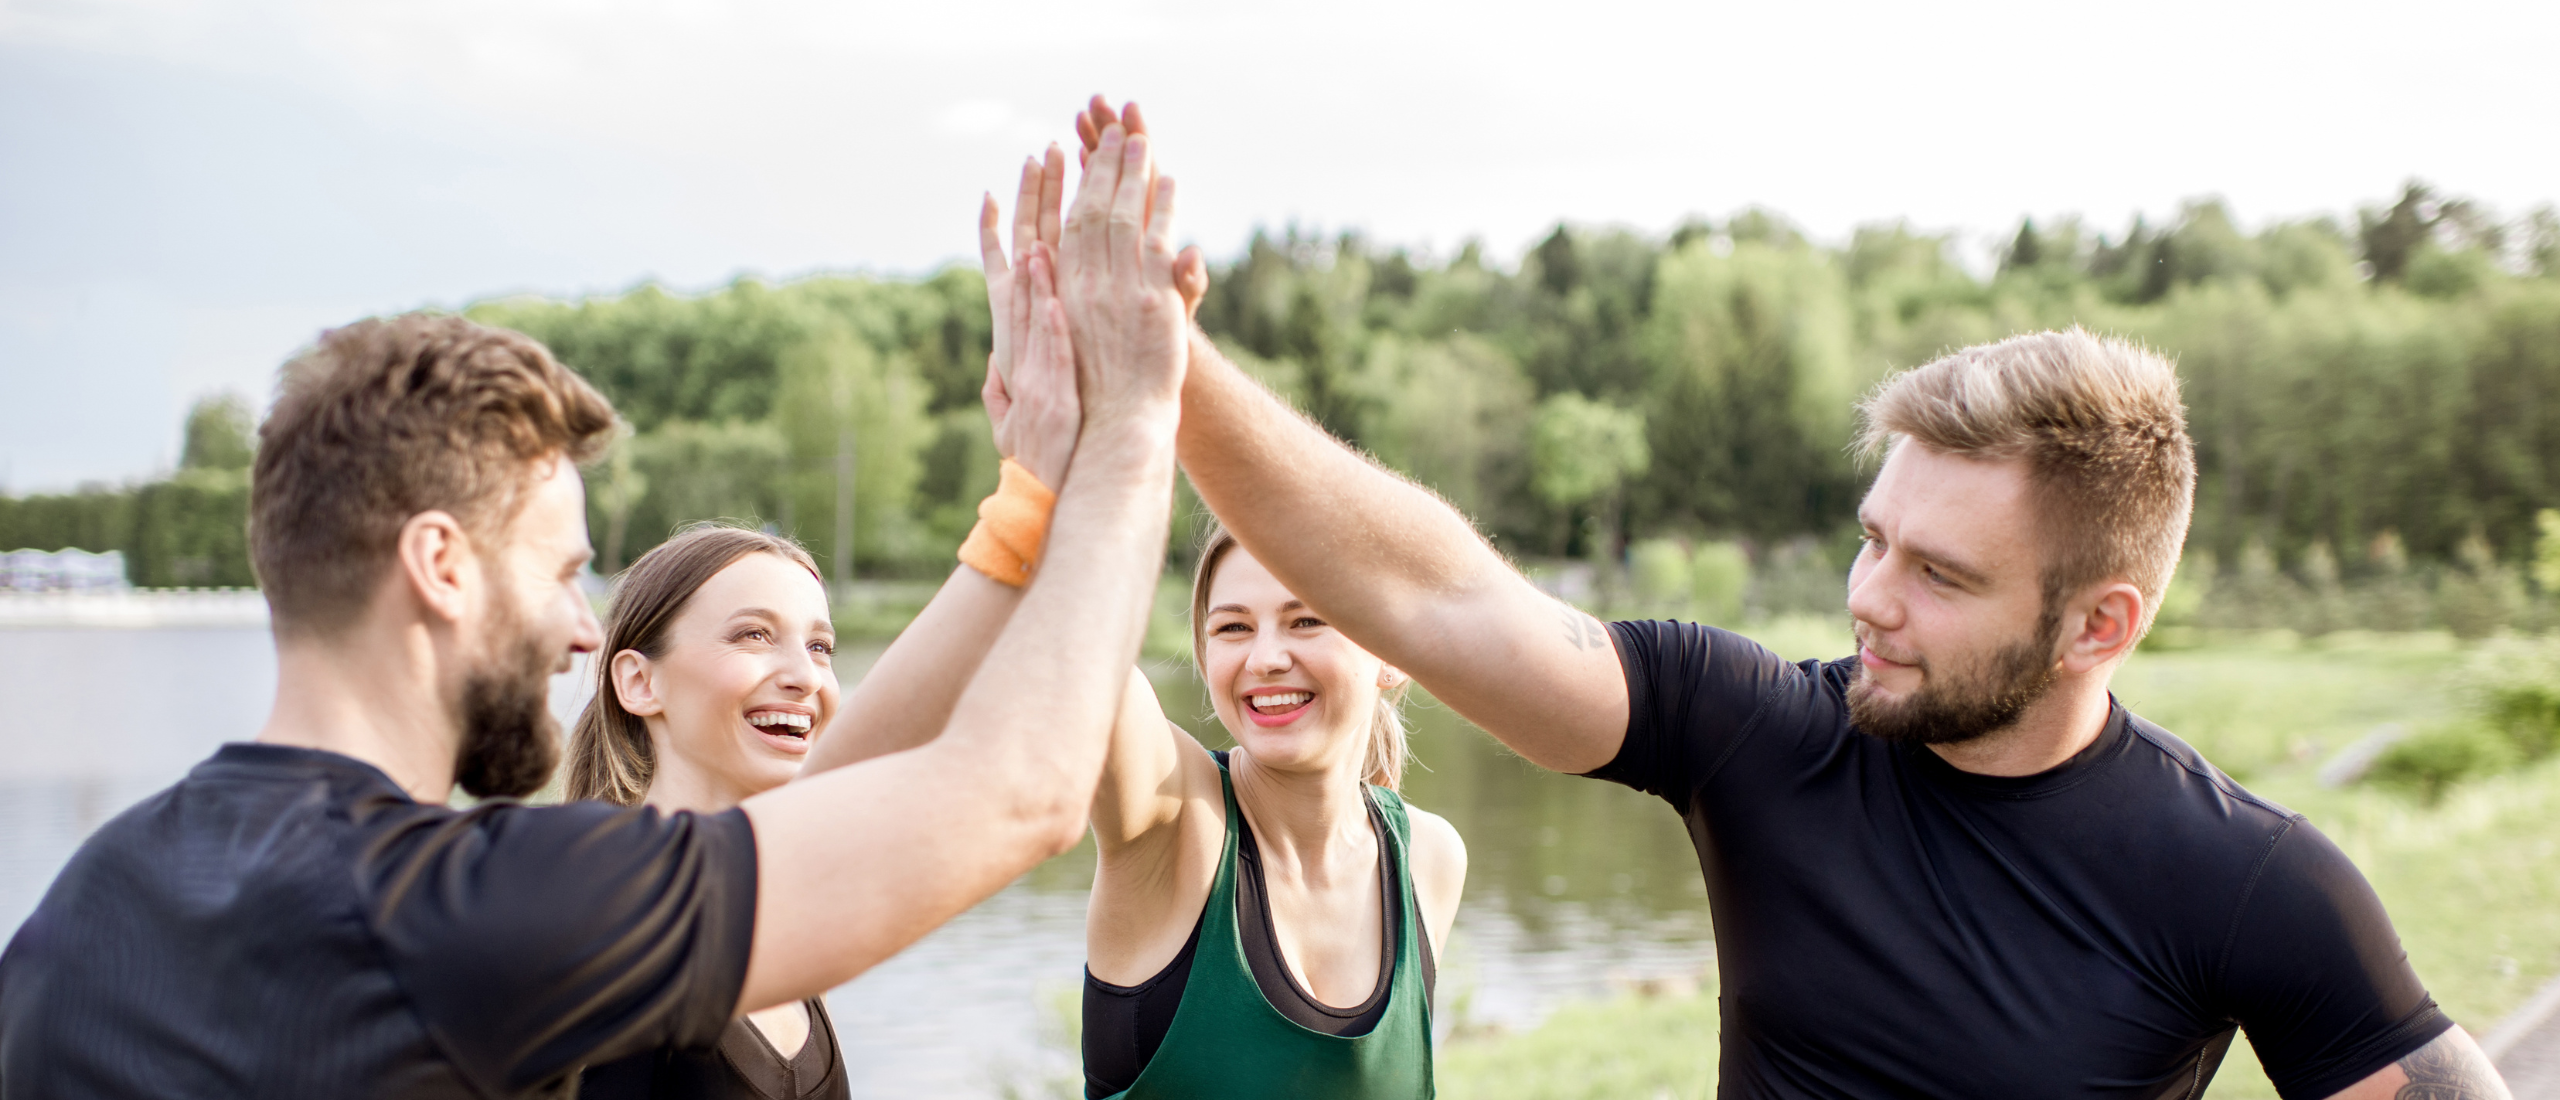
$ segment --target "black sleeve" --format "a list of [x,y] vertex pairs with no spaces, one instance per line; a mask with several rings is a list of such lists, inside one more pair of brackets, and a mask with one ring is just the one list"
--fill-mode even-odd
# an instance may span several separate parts
[[1629,724],[1618,757],[1587,775],[1616,782],[1662,797],[1686,813],[1694,796],[1739,743],[1775,688],[1803,676],[1803,672],[1747,638],[1718,628],[1668,621],[1621,621],[1607,624],[1624,670],[1629,694]]
[[2307,822],[2298,819],[2275,840],[2237,917],[2224,952],[2222,989],[2231,1013],[2243,1025],[2271,1081],[2286,1100],[2324,1100],[2406,1056],[2454,1026],[2429,997],[2409,963],[2378,897],[2345,854]]
[[415,1003],[431,1038],[461,1074],[489,1095],[517,1095],[587,1064],[662,1045],[699,1046],[714,1043],[731,1018],[743,985],[755,915],[756,867],[752,829],[742,810],[701,816],[588,802],[545,808],[493,802],[466,812],[413,815],[374,831],[360,867],[371,922],[394,976]]

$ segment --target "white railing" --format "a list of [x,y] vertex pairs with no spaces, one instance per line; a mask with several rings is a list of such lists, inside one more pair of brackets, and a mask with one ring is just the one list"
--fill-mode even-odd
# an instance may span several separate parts
[[268,625],[268,609],[264,596],[257,589],[207,588],[203,589],[142,589],[26,592],[0,590],[0,629],[63,629],[262,628]]

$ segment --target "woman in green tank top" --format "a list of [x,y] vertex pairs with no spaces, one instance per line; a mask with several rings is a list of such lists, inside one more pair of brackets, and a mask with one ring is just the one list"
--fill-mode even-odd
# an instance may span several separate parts
[[1215,755],[1165,718],[1142,677],[1132,678],[1092,813],[1100,857],[1089,915],[1084,1037],[1088,1096],[1103,1098],[1419,1098],[1433,1095],[1430,987],[1437,945],[1445,944],[1466,875],[1464,842],[1443,818],[1406,806],[1396,792],[1404,760],[1404,731],[1397,709],[1404,677],[1333,630],[1220,530],[1203,546],[1192,594],[1195,656],[1217,714],[1237,748]]

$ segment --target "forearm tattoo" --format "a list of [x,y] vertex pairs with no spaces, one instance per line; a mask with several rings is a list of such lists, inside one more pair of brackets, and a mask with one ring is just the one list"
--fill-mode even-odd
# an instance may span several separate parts
[[1609,641],[1606,630],[1596,618],[1559,600],[1558,607],[1566,641],[1578,649],[1598,649],[1608,647]]
[[2476,1046],[2457,1042],[2450,1032],[2415,1051],[2397,1063],[2409,1080],[2395,1094],[2395,1100],[2513,1100],[2500,1075]]

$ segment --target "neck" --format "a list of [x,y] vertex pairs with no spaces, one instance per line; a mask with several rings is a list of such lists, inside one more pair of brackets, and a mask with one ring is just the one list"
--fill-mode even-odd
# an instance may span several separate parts
[[1365,784],[1354,767],[1336,766],[1313,772],[1290,772],[1257,764],[1241,746],[1230,754],[1230,771],[1238,800],[1265,856],[1316,871],[1339,859],[1348,860],[1365,870],[1374,866],[1375,843],[1366,805]]
[[1973,774],[2009,777],[2033,775],[2058,766],[2094,743],[2104,729],[2111,707],[2108,689],[2111,666],[2077,676],[2066,675],[2010,726],[1971,741],[1927,746],[1952,766]]
[[438,684],[444,661],[424,624],[378,626],[359,624],[342,635],[319,638],[277,636],[278,678],[275,703],[257,741],[327,751],[361,760],[383,771],[420,803],[443,803],[450,795],[461,734],[451,698]]
[[668,739],[659,733],[656,718],[650,721],[658,764],[642,803],[666,813],[689,811],[702,814],[719,813],[738,806],[748,794],[721,782],[666,751]]

